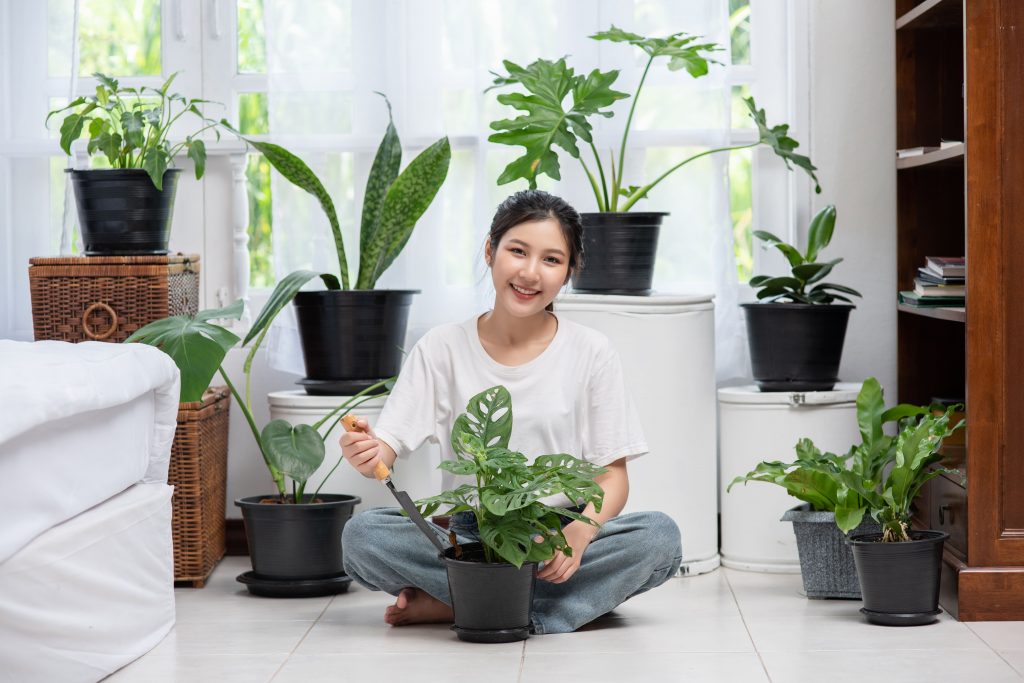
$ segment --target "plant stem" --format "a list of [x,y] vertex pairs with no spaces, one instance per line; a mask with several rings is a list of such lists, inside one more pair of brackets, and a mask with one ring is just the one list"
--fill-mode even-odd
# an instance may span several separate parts
[[[625,151],[632,120],[637,103],[649,69],[653,62],[654,55],[651,55],[646,65],[636,91],[633,98],[622,139],[620,148],[619,163],[619,172],[618,177],[614,180],[612,204],[612,211],[616,211],[618,204],[618,191],[622,184],[622,177],[624,172],[625,160]],[[623,211],[628,210],[624,207]]]
[[[599,212],[605,212],[606,203],[602,199],[595,177],[589,169],[581,156],[579,160],[590,183],[592,190],[594,193]],[[602,183],[603,181],[603,171],[602,173]]]
[[256,427],[253,415],[248,407],[242,400],[235,387],[228,376],[224,371],[222,366],[219,366],[218,371],[226,383],[239,406],[248,424],[262,456],[281,495],[285,493],[283,477],[274,467],[264,450],[260,434]]
[[627,211],[638,201],[642,198],[646,197],[647,193],[663,180],[669,175],[680,168],[684,165],[701,157],[719,152],[750,148],[761,144],[760,141],[749,144],[708,150],[690,157],[669,169],[652,182],[642,187],[634,194],[629,199],[623,207],[622,211]]
[[[606,208],[599,208],[601,212],[605,211],[609,204],[608,189],[603,167],[597,149],[591,140],[589,145],[593,154],[600,177],[603,194],[603,206]],[[598,203],[600,207],[602,203],[599,198]]]

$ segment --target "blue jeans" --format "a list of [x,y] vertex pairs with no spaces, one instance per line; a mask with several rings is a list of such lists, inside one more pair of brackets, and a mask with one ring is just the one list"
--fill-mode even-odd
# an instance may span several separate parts
[[[661,512],[639,512],[619,516],[605,523],[585,551],[580,568],[568,581],[560,584],[537,580],[531,615],[533,632],[538,634],[570,632],[610,611],[629,598],[662,584],[676,573],[681,563],[681,541],[679,529],[671,518]],[[365,587],[397,595],[403,588],[416,587],[447,604],[451,605],[446,570],[435,548],[416,526],[396,508],[373,508],[353,517],[345,525],[342,537],[344,565],[349,576]],[[471,513],[453,516],[450,527],[461,544],[479,540]],[[443,540],[448,532],[434,525]]]

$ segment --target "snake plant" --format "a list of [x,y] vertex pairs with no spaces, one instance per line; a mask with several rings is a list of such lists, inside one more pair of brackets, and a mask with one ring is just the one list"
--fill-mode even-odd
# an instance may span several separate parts
[[[707,75],[714,53],[722,49],[718,44],[697,42],[697,37],[681,32],[662,38],[646,37],[611,26],[609,30],[590,35],[593,40],[626,43],[645,51],[647,62],[635,91],[616,157],[613,149],[608,151],[610,174],[606,175],[604,164],[593,139],[591,116],[612,117],[611,105],[631,95],[611,89],[620,74],[617,70],[603,72],[596,69],[585,75],[568,66],[564,57],[555,61],[539,59],[525,67],[507,60],[503,62],[507,74],[494,73],[495,79],[487,90],[518,85],[525,91],[497,95],[497,101],[524,113],[515,118],[495,121],[489,125],[496,132],[487,139],[495,143],[524,147],[523,155],[508,164],[497,180],[499,185],[525,178],[533,190],[541,173],[559,181],[560,167],[556,146],[580,162],[592,188],[599,212],[626,212],[668,176],[694,160],[710,154],[765,145],[769,147],[791,168],[791,164],[801,168],[815,181],[816,192],[821,192],[810,158],[794,153],[800,143],[788,136],[788,124],[768,126],[764,109],[758,109],[752,97],[743,100],[758,130],[757,142],[711,149],[686,158],[643,186],[626,185],[624,175],[627,142],[636,108],[647,74],[655,59],[666,57],[670,71],[685,69],[693,79]],[[581,154],[580,146],[588,146],[591,152],[596,176]]]
[[[378,279],[394,261],[407,243],[417,222],[433,201],[446,177],[451,159],[449,139],[444,136],[425,149],[399,173],[402,151],[399,137],[393,122],[390,103],[384,97],[388,107],[389,123],[378,149],[368,178],[364,195],[360,228],[359,267],[354,289],[373,289]],[[340,282],[325,280],[330,289],[350,289],[350,280],[345,247],[334,203],[321,181],[302,159],[279,145],[239,136],[264,156],[273,168],[292,184],[314,196],[318,201],[329,222],[337,254]],[[230,127],[225,120],[221,124]]]

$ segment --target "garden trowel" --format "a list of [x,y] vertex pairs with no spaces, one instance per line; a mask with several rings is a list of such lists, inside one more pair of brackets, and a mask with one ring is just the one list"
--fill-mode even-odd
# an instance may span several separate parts
[[[374,472],[375,478],[384,483],[392,493],[408,516],[429,539],[441,553],[445,552],[445,547],[431,527],[419,512],[408,493],[404,491],[398,491],[393,483],[390,470],[384,462],[379,461],[375,467]],[[341,421],[346,431],[364,431],[355,425],[357,417],[350,414],[344,417]]]

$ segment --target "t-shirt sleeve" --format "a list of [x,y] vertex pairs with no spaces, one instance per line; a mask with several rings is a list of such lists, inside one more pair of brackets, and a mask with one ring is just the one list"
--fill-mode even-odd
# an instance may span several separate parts
[[377,438],[390,446],[399,457],[405,457],[429,440],[436,442],[434,431],[436,408],[436,383],[425,348],[424,339],[411,350],[400,371],[396,382],[383,407],[379,418],[373,428]]
[[592,377],[587,388],[588,407],[583,437],[583,456],[586,460],[602,466],[624,457],[630,460],[649,451],[636,410],[624,380],[624,373],[620,358],[617,353],[612,352],[609,357]]

